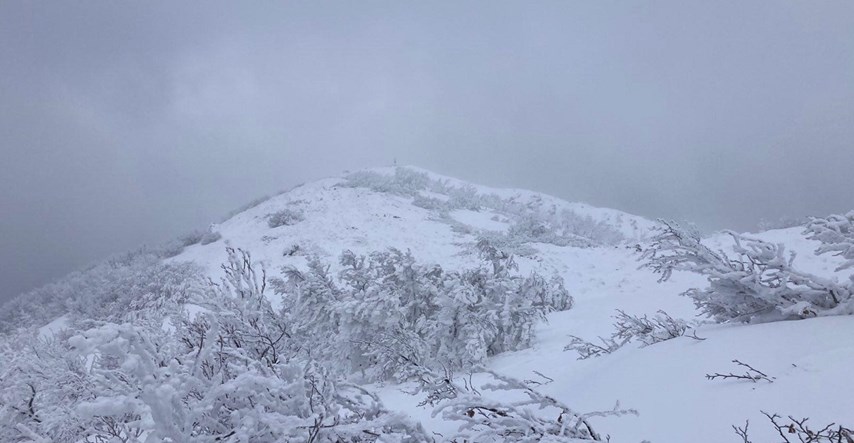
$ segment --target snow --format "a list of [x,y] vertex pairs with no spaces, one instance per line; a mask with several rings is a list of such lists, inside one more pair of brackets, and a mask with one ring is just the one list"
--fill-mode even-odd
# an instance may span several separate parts
[[[573,356],[561,350],[566,341],[560,332],[578,332],[570,326],[580,313],[570,311],[553,316],[550,326],[552,330],[535,348],[495,358],[491,369],[520,378],[530,377],[535,369],[556,380],[542,389],[563,400],[582,411],[606,409],[619,399],[624,407],[639,409],[640,417],[594,420],[595,425],[612,435],[615,441],[636,441],[641,438],[657,442],[707,441],[718,442],[732,440],[732,424],[742,425],[747,418],[757,426],[752,436],[759,441],[773,437],[771,433],[761,433],[763,419],[759,410],[809,417],[816,423],[849,422],[854,406],[854,396],[845,388],[848,370],[854,362],[854,344],[844,338],[854,332],[852,318],[840,317],[758,325],[701,328],[698,334],[704,341],[680,338],[641,348],[628,348],[597,359],[573,361]],[[776,378],[773,383],[723,380],[706,380],[705,373],[739,371],[732,359],[739,359]],[[703,433],[699,441],[697,432],[702,429]]]
[[[517,258],[522,273],[536,270],[560,274],[577,303],[573,310],[552,314],[540,329],[535,347],[494,357],[489,369],[524,379],[538,371],[556,380],[540,389],[583,411],[608,410],[619,399],[624,407],[638,409],[640,416],[593,420],[601,431],[612,435],[613,441],[710,442],[734,441],[731,425],[751,420],[751,436],[758,441],[774,436],[759,410],[811,417],[812,422],[850,422],[854,412],[854,395],[844,387],[848,368],[854,367],[854,347],[849,340],[854,332],[854,318],[842,317],[748,326],[703,326],[697,332],[705,341],[681,338],[639,349],[634,344],[602,358],[579,361],[571,351],[562,351],[572,334],[589,340],[608,335],[616,308],[632,314],[652,314],[661,308],[676,318],[697,319],[691,300],[677,295],[691,287],[706,286],[703,277],[678,273],[669,282],[657,283],[657,276],[639,266],[631,241],[616,247],[576,248],[537,243],[535,256]],[[464,253],[460,245],[474,240],[474,236],[454,229],[434,212],[412,205],[406,197],[341,186],[337,179],[326,179],[276,197],[221,224],[220,231],[229,244],[245,248],[272,267],[301,264],[301,257],[281,257],[284,245],[299,244],[333,258],[344,249],[365,252],[392,247],[409,248],[419,260],[454,268],[475,263],[475,257]],[[634,242],[644,239],[654,223],[619,211],[568,202],[528,191],[495,189],[475,185],[478,192],[565,208],[610,224]],[[798,253],[797,264],[806,271],[828,276],[842,261],[834,256],[812,254],[818,243],[804,239],[799,227],[754,234],[764,240],[783,243]],[[420,399],[403,392],[404,386],[384,386],[380,394],[387,406],[422,421],[432,432],[453,432],[455,425],[430,416],[430,409],[416,406]],[[452,220],[476,230],[504,231],[508,228],[501,215],[492,211],[454,210],[448,214]],[[736,371],[732,359],[740,359],[776,377],[774,383],[706,380],[705,373]],[[191,247],[174,260],[191,260],[214,268],[226,258],[221,244]],[[305,220],[295,225],[269,230],[263,216],[290,205],[304,208]],[[710,244],[727,250],[730,238],[721,232],[709,239]],[[466,183],[427,172],[431,178],[462,187]],[[445,196],[423,190],[422,195],[444,200]],[[260,231],[275,239],[261,242]]]
[[[618,399],[623,407],[638,409],[640,416],[591,419],[599,432],[611,435],[614,442],[673,442],[714,443],[738,441],[731,427],[749,419],[752,441],[773,441],[775,433],[759,411],[809,418],[816,425],[834,422],[850,425],[854,420],[854,390],[850,386],[850,368],[854,367],[854,318],[847,316],[753,325],[702,325],[696,330],[702,341],[682,337],[642,348],[633,343],[607,356],[578,361],[574,352],[562,350],[572,334],[589,340],[610,334],[615,309],[638,315],[664,310],[675,318],[698,320],[691,300],[678,295],[689,288],[706,286],[703,277],[678,273],[662,284],[648,269],[640,269],[634,244],[646,238],[654,222],[613,209],[597,208],[527,191],[474,186],[478,192],[572,211],[616,227],[628,240],[617,246],[583,248],[535,243],[536,254],[516,258],[521,271],[560,275],[577,303],[572,310],[552,314],[540,328],[533,348],[500,355],[491,360],[489,369],[522,379],[530,378],[536,370],[555,380],[538,388],[583,412],[610,409]],[[476,265],[479,261],[470,248],[478,231],[507,231],[507,215],[491,211],[455,210],[445,215],[413,205],[410,197],[343,186],[341,178],[331,178],[304,185],[272,198],[215,226],[223,239],[207,245],[192,245],[170,261],[192,261],[205,267],[213,278],[220,278],[219,265],[227,260],[224,244],[246,249],[274,275],[284,266],[305,267],[307,253],[320,255],[335,267],[342,250],[366,253],[393,247],[410,250],[421,263],[437,263],[450,269]],[[767,241],[783,243],[798,254],[796,264],[806,272],[846,279],[850,272],[833,273],[842,260],[831,255],[814,256],[817,243],[804,238],[799,227],[749,234]],[[375,386],[386,406],[420,421],[431,431],[447,435],[457,425],[432,416],[429,408],[415,406],[422,399],[405,393],[407,386]],[[706,380],[706,373],[740,371],[731,360],[741,360],[774,377],[773,383],[738,380]],[[305,219],[292,225],[270,228],[265,216],[285,208],[301,211]],[[721,232],[708,239],[709,244],[728,251],[729,237]],[[67,320],[61,317],[40,329],[43,335],[62,328]],[[467,183],[422,170],[432,178],[459,187]],[[448,195],[422,190],[419,195],[447,201]],[[374,170],[389,175],[394,171],[387,168]],[[190,306],[191,315],[200,309]]]

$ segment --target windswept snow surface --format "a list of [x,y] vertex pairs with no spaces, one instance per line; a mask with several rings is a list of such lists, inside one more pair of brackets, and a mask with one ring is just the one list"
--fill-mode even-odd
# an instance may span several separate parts
[[[760,411],[810,418],[810,423],[820,427],[831,422],[854,424],[854,387],[851,383],[854,360],[854,318],[848,316],[756,325],[702,325],[696,330],[702,341],[682,337],[643,348],[633,343],[604,357],[578,361],[575,352],[562,350],[572,334],[592,341],[610,334],[616,308],[631,314],[653,314],[660,309],[679,319],[698,320],[691,300],[678,295],[690,287],[705,287],[705,278],[678,273],[662,284],[648,269],[640,269],[635,245],[647,239],[654,222],[624,212],[574,203],[527,191],[493,189],[469,184],[421,170],[410,169],[431,182],[422,189],[398,193],[349,184],[345,178],[330,178],[307,184],[272,198],[211,228],[223,238],[210,244],[189,246],[171,261],[192,261],[206,268],[215,279],[220,276],[219,265],[226,260],[225,245],[246,249],[274,276],[284,266],[305,267],[307,255],[318,255],[334,266],[342,250],[366,253],[392,247],[411,250],[420,263],[436,263],[451,269],[479,264],[474,244],[481,235],[502,235],[521,218],[517,208],[527,208],[537,218],[569,211],[622,233],[623,241],[598,244],[596,238],[579,237],[592,244],[585,247],[575,243],[527,241],[516,259],[523,274],[535,270],[545,275],[560,274],[576,302],[572,310],[552,314],[539,329],[536,344],[527,350],[499,355],[491,360],[490,369],[522,379],[532,378],[535,370],[555,380],[537,388],[584,412],[611,409],[619,399],[622,407],[638,409],[640,416],[591,419],[598,432],[611,435],[613,442],[698,443],[739,442],[731,427],[750,420],[751,440],[757,443],[780,440]],[[755,234],[757,238],[784,243],[799,254],[796,263],[805,271],[832,276],[839,261],[835,256],[814,256],[815,243],[803,238],[798,227]],[[387,407],[422,421],[429,430],[446,437],[452,435],[459,423],[431,416],[431,409],[416,406],[422,399],[402,392],[408,386],[376,385]],[[733,361],[739,359],[774,377],[773,383],[736,380],[706,380],[706,373],[741,371]],[[461,189],[483,196],[493,195],[504,207],[463,207],[444,210],[442,205],[459,199]],[[301,214],[301,221],[273,228],[268,225],[268,215],[287,209]],[[707,240],[727,250],[728,235],[718,234]],[[368,171],[377,176],[392,177],[398,172],[393,168]],[[62,326],[62,319],[48,329]]]

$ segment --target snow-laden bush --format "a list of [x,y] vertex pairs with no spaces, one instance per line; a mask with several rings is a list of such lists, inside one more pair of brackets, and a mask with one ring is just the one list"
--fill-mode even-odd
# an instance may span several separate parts
[[842,270],[854,267],[854,210],[844,215],[832,215],[825,218],[814,218],[807,224],[805,232],[809,239],[816,240],[823,244],[816,250],[816,254],[833,253],[846,261],[836,270]]
[[787,255],[784,244],[775,244],[729,232],[733,240],[733,257],[722,251],[715,252],[703,244],[698,234],[681,228],[673,222],[663,222],[650,247],[641,254],[645,265],[661,275],[660,281],[668,280],[673,271],[691,271],[706,276],[710,286],[705,289],[694,288],[685,292],[702,312],[718,321],[762,322],[802,318],[824,315],[850,314],[854,309],[852,285],[843,285],[833,280],[806,273],[794,267],[794,252]]
[[266,216],[269,228],[276,228],[282,226],[291,226],[303,220],[304,218],[303,212],[296,209],[286,208],[270,214]]
[[[490,210],[501,214],[512,221],[509,231],[492,240],[509,250],[522,249],[526,243],[539,242],[565,246],[586,247],[618,244],[626,239],[622,232],[607,223],[565,208],[560,211],[554,204],[548,205],[546,200],[537,195],[526,197],[519,195],[503,199],[500,195],[479,192],[475,186],[469,184],[453,185],[446,180],[432,179],[428,174],[399,166],[392,175],[371,171],[362,171],[350,174],[345,179],[342,186],[367,188],[374,191],[413,197],[412,204],[444,215],[455,210],[469,210],[473,211]],[[447,196],[447,200],[423,195],[422,190]],[[451,217],[445,217],[446,222],[453,223]]]
[[413,199],[412,205],[425,209],[436,211],[441,213],[450,211],[451,210],[450,206],[447,201],[443,200],[433,197],[427,197],[420,195],[416,195]]
[[307,358],[293,337],[285,316],[274,310],[264,294],[266,285],[263,270],[257,273],[248,254],[229,249],[229,262],[223,268],[226,275],[220,284],[210,286],[208,293],[190,300],[201,310],[192,317],[175,308],[170,316],[155,315],[128,323],[91,322],[90,326],[68,333],[49,343],[35,342],[32,353],[6,347],[0,359],[0,435],[3,441],[242,442],[313,442],[428,441],[422,427],[384,409],[376,396],[362,388],[332,379],[326,368]]
[[72,273],[55,282],[16,297],[0,309],[0,332],[7,332],[16,328],[43,325],[64,314],[70,314],[74,317],[116,321],[122,320],[139,311],[156,309],[166,303],[184,301],[203,284],[202,272],[198,266],[188,263],[165,264],[157,253],[145,250],[141,250],[115,257],[85,270]]
[[804,226],[810,222],[809,217],[801,217],[783,216],[775,221],[761,220],[756,227],[761,231],[765,231],[790,228],[795,227]]
[[554,207],[547,212],[521,212],[515,215],[514,221],[507,232],[491,236],[491,241],[504,245],[508,248],[515,248],[530,243],[546,243],[560,246],[587,247],[620,244],[625,238],[621,232],[604,222],[595,220],[589,216],[582,216],[570,210],[563,210],[558,213]]
[[[93,383],[88,377],[89,372],[86,359],[74,354],[67,342],[69,335],[68,331],[62,331],[52,339],[40,339],[34,330],[7,336],[0,346],[0,442],[29,442],[46,443],[54,441],[80,441],[81,430],[96,428],[100,424],[78,418],[73,409],[79,401],[93,398]],[[111,423],[102,423],[107,427]]]
[[341,363],[345,373],[359,373],[369,380],[406,380],[412,378],[412,363],[432,368],[447,367],[458,369],[481,363],[489,356],[529,346],[537,323],[550,311],[569,309],[573,302],[560,279],[547,280],[536,274],[524,277],[518,275],[511,257],[493,248],[483,247],[482,256],[489,266],[449,273],[438,266],[418,264],[410,253],[392,249],[361,257],[346,251],[340,260],[343,267],[337,283],[329,274],[328,268],[315,259],[311,261],[307,271],[286,269],[287,281],[277,280],[275,285],[292,317],[296,332],[317,359]]
[[207,230],[196,230],[165,243],[153,251],[161,257],[166,258],[174,257],[180,254],[189,246],[197,244],[206,245],[214,242],[220,239],[222,235],[209,229]]
[[506,232],[484,231],[477,234],[476,242],[469,247],[467,252],[477,252],[480,244],[487,243],[517,257],[533,257],[540,251],[520,237],[508,235]]
[[584,238],[598,245],[615,245],[625,240],[625,236],[620,231],[603,221],[598,221],[587,215],[581,215],[568,209],[564,209],[558,215],[555,223],[561,236],[565,237],[576,236]]
[[572,233],[562,232],[545,218],[530,214],[527,214],[514,222],[509,229],[506,236],[517,243],[529,243],[534,242],[554,244],[558,246],[589,247],[595,244],[595,242],[587,238],[576,235]]
[[450,207],[454,209],[464,209],[468,210],[479,211],[482,207],[486,206],[483,195],[479,194],[476,188],[471,185],[467,184],[460,187],[452,187],[448,189],[449,200],[448,202]]
[[195,231],[191,232],[182,236],[178,240],[181,245],[185,247],[200,243],[206,233],[200,230]]
[[181,236],[176,239],[170,241],[158,248],[158,252],[162,257],[167,258],[175,257],[183,252],[186,247],[200,243],[204,238],[207,232],[199,230],[195,230],[187,234]]
[[357,188],[355,187],[367,188],[377,192],[389,193],[398,195],[413,196],[419,192],[427,189],[432,181],[426,173],[403,167],[396,167],[393,175],[382,174],[374,171],[360,171],[352,173],[346,176],[342,185],[348,187]]
[[209,231],[202,236],[199,243],[202,245],[207,245],[215,242],[221,239],[222,237],[220,233],[215,231]]

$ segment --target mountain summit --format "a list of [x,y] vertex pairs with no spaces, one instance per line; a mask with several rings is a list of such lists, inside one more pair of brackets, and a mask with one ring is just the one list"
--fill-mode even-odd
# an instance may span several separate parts
[[455,267],[468,263],[478,240],[487,238],[525,264],[541,263],[549,256],[543,252],[559,248],[585,248],[636,244],[648,236],[654,223],[641,217],[611,209],[597,208],[581,203],[571,203],[551,196],[523,190],[497,189],[471,184],[413,167],[398,167],[366,170],[301,185],[253,205],[218,224],[211,225],[208,236],[218,240],[190,245],[175,255],[172,261],[191,261],[216,271],[226,258],[223,243],[251,251],[254,258],[272,267],[298,265],[308,256],[335,257],[345,250],[362,253],[394,248],[409,250],[422,261]]

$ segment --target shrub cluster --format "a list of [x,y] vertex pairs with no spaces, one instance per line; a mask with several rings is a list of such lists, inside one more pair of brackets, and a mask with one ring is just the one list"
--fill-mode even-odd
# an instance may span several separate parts
[[392,249],[360,257],[348,251],[340,256],[342,268],[337,281],[329,275],[328,268],[317,260],[311,260],[308,271],[286,270],[287,279],[273,280],[273,287],[282,297],[299,337],[316,359],[338,363],[343,373],[359,373],[368,380],[411,379],[413,364],[433,368],[465,368],[482,363],[488,356],[529,346],[536,326],[549,311],[570,309],[572,300],[559,278],[547,280],[536,273],[524,278],[515,274],[515,265],[511,257],[485,244],[480,253],[489,266],[457,272],[444,271],[439,265],[419,265],[410,253]]
[[296,209],[286,208],[279,211],[267,215],[268,225],[271,228],[276,228],[282,226],[291,226],[303,220],[304,218],[303,212]]

